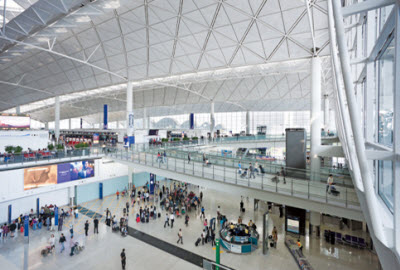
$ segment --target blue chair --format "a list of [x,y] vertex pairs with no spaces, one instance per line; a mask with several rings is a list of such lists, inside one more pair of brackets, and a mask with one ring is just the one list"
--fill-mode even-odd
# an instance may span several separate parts
[[358,244],[359,248],[362,248],[363,249],[367,247],[365,240],[362,238],[358,238]]
[[39,222],[38,225],[38,229],[41,229],[42,227],[42,222]]
[[37,224],[35,222],[32,227],[34,231],[35,230],[37,229]]

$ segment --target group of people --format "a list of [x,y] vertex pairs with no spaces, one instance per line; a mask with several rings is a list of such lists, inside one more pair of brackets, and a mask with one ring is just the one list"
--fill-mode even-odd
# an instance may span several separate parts
[[167,162],[167,158],[166,151],[162,152],[158,152],[157,156],[157,160],[155,160],[159,163],[158,164],[162,163],[166,163]]

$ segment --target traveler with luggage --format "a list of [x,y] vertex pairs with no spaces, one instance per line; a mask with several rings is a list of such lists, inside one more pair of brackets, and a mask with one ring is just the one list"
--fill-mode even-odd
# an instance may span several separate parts
[[186,214],[185,218],[185,222],[186,228],[188,226],[189,218],[188,214]]

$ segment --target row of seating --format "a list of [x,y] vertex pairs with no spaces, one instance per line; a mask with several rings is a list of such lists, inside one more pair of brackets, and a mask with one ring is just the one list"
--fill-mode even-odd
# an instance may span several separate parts
[[[324,234],[326,241],[333,243],[336,242],[340,244],[349,245],[353,247],[363,249],[367,247],[367,244],[364,238],[353,236],[347,234],[343,237],[342,233],[331,231],[326,230],[325,229]],[[334,237],[334,240],[331,238]]]

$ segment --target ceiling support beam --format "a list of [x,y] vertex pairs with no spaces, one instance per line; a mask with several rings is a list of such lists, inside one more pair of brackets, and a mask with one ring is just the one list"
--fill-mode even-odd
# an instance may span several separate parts
[[43,51],[65,58],[66,58],[75,62],[76,62],[87,65],[91,67],[102,71],[109,74],[120,78],[124,80],[125,81],[127,81],[127,78],[119,74],[100,67],[92,64],[84,60],[79,59],[60,53],[55,51],[51,49],[47,49],[39,46],[23,42],[9,38],[4,35],[0,35],[0,39],[3,39],[8,41],[12,43],[16,43],[20,45],[29,47]]
[[3,24],[2,35],[5,35],[6,21],[6,6],[7,0],[4,0],[3,15]]
[[363,13],[372,10],[384,7],[393,4],[395,4],[395,0],[369,0],[355,4],[350,5],[342,8],[342,13],[343,17],[354,15],[359,13]]

